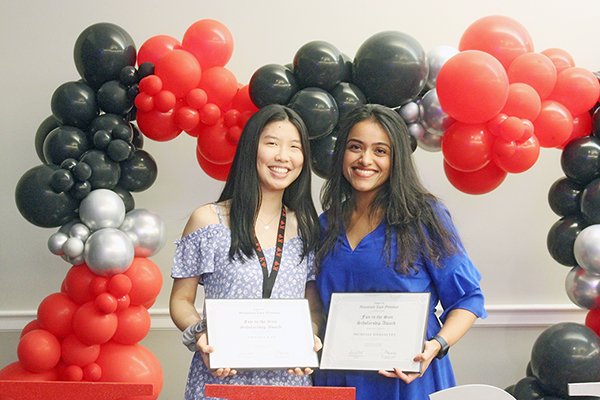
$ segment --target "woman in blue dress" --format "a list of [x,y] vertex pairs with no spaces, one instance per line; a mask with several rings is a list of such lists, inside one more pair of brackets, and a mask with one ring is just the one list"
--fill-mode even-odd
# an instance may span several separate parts
[[[311,179],[308,136],[304,123],[293,110],[279,105],[271,105],[261,109],[248,120],[242,133],[228,178],[218,202],[202,206],[193,212],[177,245],[172,271],[173,283],[170,302],[171,317],[178,328],[183,331],[183,342],[194,353],[185,390],[185,400],[205,398],[205,384],[217,384],[303,386],[312,384],[310,377],[311,369],[294,368],[287,370],[238,371],[228,368],[211,369],[209,354],[216,350],[207,343],[205,321],[195,307],[198,285],[204,285],[204,298],[308,298],[313,316],[313,329],[317,333],[322,315],[315,282],[314,253],[319,240],[320,226],[310,193]],[[315,351],[321,348],[321,341],[315,335]],[[277,260],[279,268],[272,267]],[[284,241],[277,240],[280,234]],[[258,253],[264,261],[259,261]]]
[[[422,373],[406,373],[396,368],[391,371],[318,371],[314,380],[316,385],[356,387],[356,400],[379,399],[426,400],[431,393],[456,385],[450,361],[446,353],[470,328],[477,318],[487,317],[479,283],[481,276],[468,257],[447,210],[441,202],[423,187],[413,163],[407,127],[397,113],[383,106],[368,104],[353,110],[341,124],[332,161],[331,172],[322,191],[323,214],[320,219],[324,230],[322,243],[317,255],[317,285],[327,313],[333,292],[430,292],[431,298],[426,340],[421,354],[416,354],[414,360],[422,363]],[[439,319],[435,314],[438,301],[444,309]]]

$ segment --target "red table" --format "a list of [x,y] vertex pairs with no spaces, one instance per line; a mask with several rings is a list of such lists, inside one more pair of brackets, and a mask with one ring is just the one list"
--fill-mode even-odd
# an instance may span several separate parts
[[218,397],[230,400],[332,400],[355,400],[355,388],[337,387],[309,387],[287,386],[269,386],[219,385],[207,384],[205,387],[205,395],[208,397]]
[[115,400],[123,397],[136,396],[153,395],[153,384],[129,383],[75,382],[53,381],[26,381],[0,380],[0,400],[4,395],[13,400]]

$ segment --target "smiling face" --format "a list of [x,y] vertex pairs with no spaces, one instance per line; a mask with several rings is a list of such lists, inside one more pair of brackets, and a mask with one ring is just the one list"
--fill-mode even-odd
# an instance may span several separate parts
[[343,172],[344,176],[354,189],[355,195],[366,194],[375,194],[385,183],[389,178],[392,159],[392,150],[389,137],[387,133],[379,124],[372,120],[365,120],[355,124],[349,133],[345,149],[343,163]]
[[296,127],[290,121],[275,121],[268,124],[262,132],[259,140],[257,156],[257,169],[263,193],[270,191],[283,191],[299,176],[303,168],[304,160],[300,135]]

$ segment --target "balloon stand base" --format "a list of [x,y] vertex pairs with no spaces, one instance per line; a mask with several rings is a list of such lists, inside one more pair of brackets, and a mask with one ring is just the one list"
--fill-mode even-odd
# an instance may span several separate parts
[[210,397],[218,397],[229,400],[332,400],[355,400],[355,388],[351,387],[309,387],[287,386],[262,386],[240,385],[221,385],[207,384],[205,387],[205,396]]
[[132,383],[88,382],[41,381],[30,381],[0,380],[0,400],[109,400],[118,399],[129,396],[141,396],[153,394],[153,384]]

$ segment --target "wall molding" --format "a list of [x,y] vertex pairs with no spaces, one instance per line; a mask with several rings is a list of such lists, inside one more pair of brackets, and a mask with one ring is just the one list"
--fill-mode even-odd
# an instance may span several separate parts
[[[573,304],[553,304],[523,305],[487,305],[486,309],[489,315],[486,319],[477,321],[473,328],[512,328],[535,327],[547,327],[562,322],[573,322],[583,324],[588,310],[579,308]],[[20,311],[0,311],[0,333],[20,331],[28,323],[36,318],[36,310],[22,310]],[[167,308],[149,309],[152,320],[151,330],[177,330],[171,319]]]

